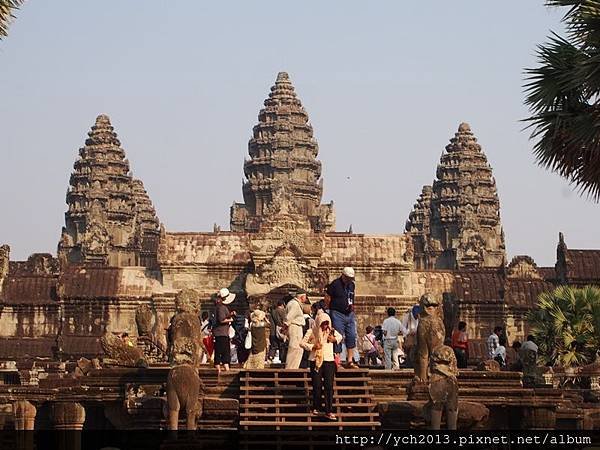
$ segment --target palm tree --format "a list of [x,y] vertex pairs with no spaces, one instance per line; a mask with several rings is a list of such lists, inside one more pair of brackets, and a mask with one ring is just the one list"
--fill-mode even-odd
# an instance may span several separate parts
[[577,288],[569,286],[560,286],[553,291],[541,294],[538,298],[537,310],[530,311],[527,318],[531,327],[531,331],[539,346],[539,358],[544,364],[572,367],[584,365],[593,361],[600,342],[600,288],[593,286],[587,286],[583,288]]
[[11,19],[14,18],[13,11],[19,8],[24,2],[24,0],[0,0],[0,40],[7,36],[8,28]]
[[527,119],[533,131],[531,138],[535,140],[534,152],[538,164],[557,173],[570,181],[581,192],[596,201],[600,199],[600,0],[546,0],[546,6],[570,7],[562,20],[567,30],[566,38],[553,34],[547,43],[538,46],[537,54],[540,66],[532,69],[526,69],[526,102],[533,115]]

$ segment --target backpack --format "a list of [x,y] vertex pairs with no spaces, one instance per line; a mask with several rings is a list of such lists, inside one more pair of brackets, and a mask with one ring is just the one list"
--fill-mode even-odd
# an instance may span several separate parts
[[216,326],[216,317],[214,313],[210,313],[209,316],[207,325],[205,325],[202,329],[202,331],[205,331],[206,328],[208,331],[212,331]]

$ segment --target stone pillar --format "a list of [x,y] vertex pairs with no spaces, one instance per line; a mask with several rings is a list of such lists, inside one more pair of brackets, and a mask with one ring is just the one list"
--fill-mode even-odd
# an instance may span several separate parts
[[81,404],[74,402],[57,402],[52,405],[52,418],[55,430],[59,430],[66,433],[59,433],[57,437],[59,442],[58,448],[61,450],[81,450],[81,433],[85,420],[85,409]]
[[19,431],[28,430],[34,430],[34,424],[37,411],[36,407],[28,401],[24,400],[14,402],[15,430]]
[[55,430],[82,430],[85,419],[85,409],[81,404],[74,402],[57,402],[52,405],[52,414]]

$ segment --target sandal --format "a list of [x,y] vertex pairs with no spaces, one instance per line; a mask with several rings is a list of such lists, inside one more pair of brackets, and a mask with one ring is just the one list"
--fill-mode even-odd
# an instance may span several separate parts
[[316,409],[315,409],[311,411],[312,415],[317,416],[321,416],[325,414],[325,413]]
[[361,368],[356,364],[357,363],[352,362],[348,363],[346,367],[349,369],[357,369]]
[[337,421],[338,419],[336,415],[332,413],[331,413],[324,415],[325,419],[326,419],[330,421]]

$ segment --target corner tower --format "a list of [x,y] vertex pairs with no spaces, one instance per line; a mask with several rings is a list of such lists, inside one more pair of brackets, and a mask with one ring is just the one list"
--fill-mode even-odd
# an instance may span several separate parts
[[273,201],[281,191],[285,192],[285,197],[290,204],[289,209],[307,218],[315,231],[333,231],[335,227],[335,219],[333,203],[321,205],[323,182],[321,175],[321,163],[317,160],[318,148],[308,116],[301,102],[297,96],[287,73],[280,72],[258,117],[259,123],[253,128],[253,135],[248,144],[249,160],[244,161],[244,172],[246,179],[242,187],[244,203],[234,203],[230,212],[230,227],[232,231],[243,232],[251,232],[258,231],[263,220],[271,214]]
[[500,218],[500,206],[495,181],[486,156],[468,124],[463,122],[442,155],[433,186],[424,187],[421,196],[410,215],[405,228],[412,237],[415,250],[415,264],[417,269],[459,269],[464,268],[501,267],[506,260],[504,238]]

